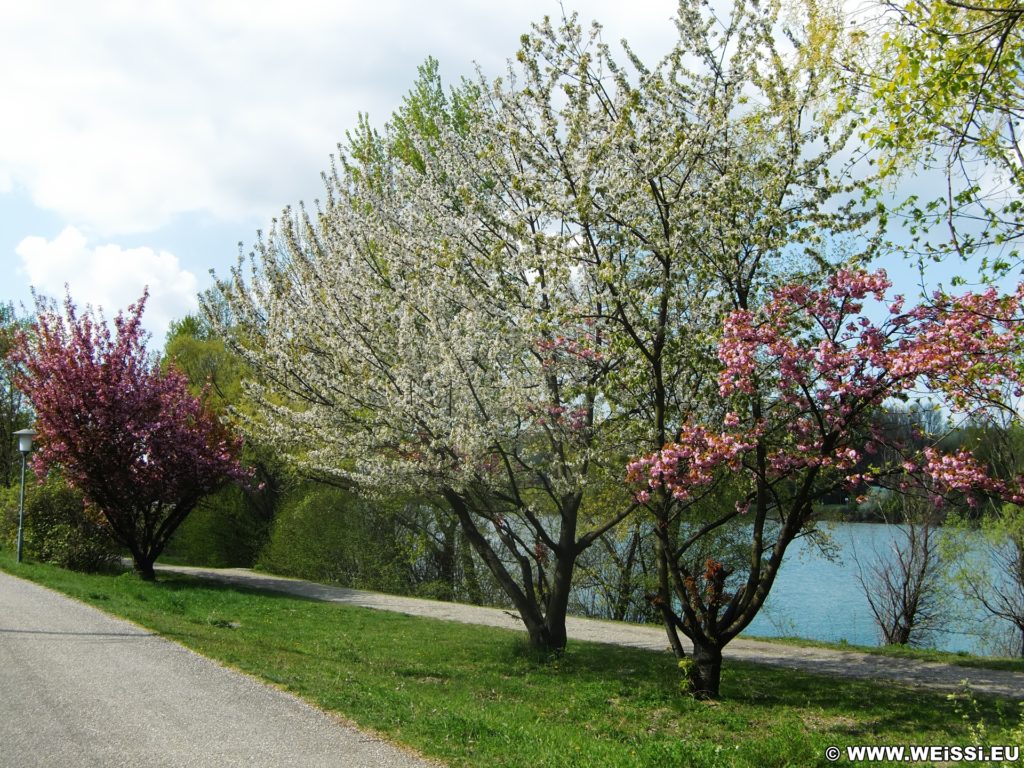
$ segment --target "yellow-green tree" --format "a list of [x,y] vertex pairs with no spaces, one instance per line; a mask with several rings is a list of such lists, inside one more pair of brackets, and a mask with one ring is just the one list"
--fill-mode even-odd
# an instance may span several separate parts
[[[907,208],[913,234],[930,255],[956,254],[965,257],[984,249],[984,265],[995,274],[1005,273],[1017,260],[1016,245],[1024,236],[1024,211],[1021,204],[1024,176],[1020,121],[1024,110],[1024,36],[1021,23],[1024,10],[1022,0],[915,0],[886,3],[878,56],[860,73],[867,88],[871,125],[868,134],[881,154],[882,171],[892,174],[924,165],[946,171],[947,184],[940,198],[910,202]],[[927,234],[939,224],[940,237]]]

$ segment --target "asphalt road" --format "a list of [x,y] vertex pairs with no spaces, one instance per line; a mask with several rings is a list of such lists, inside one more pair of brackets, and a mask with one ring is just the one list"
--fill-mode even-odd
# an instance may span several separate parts
[[140,628],[34,584],[0,573],[0,766],[12,768],[214,767],[324,767],[425,768],[430,764],[344,724],[285,693],[230,670]]

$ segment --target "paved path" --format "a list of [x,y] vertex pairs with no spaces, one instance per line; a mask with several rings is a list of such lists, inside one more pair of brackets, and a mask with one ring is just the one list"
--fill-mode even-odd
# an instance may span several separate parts
[[[886,657],[849,651],[800,647],[755,640],[738,639],[726,646],[725,657],[839,677],[891,680],[918,687],[952,692],[959,691],[965,679],[973,691],[1024,700],[1024,673],[983,669]],[[314,599],[466,623],[501,627],[522,631],[524,626],[515,615],[505,610],[391,595],[334,587],[243,569],[216,569],[179,566],[157,566],[158,570],[170,571]],[[658,651],[668,649],[664,629],[657,627],[570,617],[566,623],[570,639],[610,643]]]
[[326,768],[330,767],[427,768],[428,764],[385,742],[361,732],[283,692],[218,665],[152,633],[52,591],[0,571],[0,765],[4,768],[111,767],[184,768],[193,766],[263,768]]

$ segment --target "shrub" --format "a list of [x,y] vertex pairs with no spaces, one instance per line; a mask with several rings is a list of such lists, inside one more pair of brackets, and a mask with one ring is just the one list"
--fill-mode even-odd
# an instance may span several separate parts
[[[27,473],[24,524],[24,556],[79,571],[100,571],[112,569],[120,560],[121,552],[100,516],[86,506],[81,493],[73,489],[58,474],[50,474],[42,483]],[[3,540],[14,547],[16,543],[20,486],[16,485],[2,491],[0,498]]]
[[236,485],[225,487],[203,499],[193,512],[181,525],[166,550],[167,557],[183,561],[193,565],[216,567],[249,567],[254,565],[269,536],[270,524],[263,506],[249,498],[246,491]]
[[371,503],[342,490],[322,485],[305,485],[293,491],[279,508],[267,545],[259,557],[258,567],[281,574],[349,587],[397,593],[410,593],[414,588],[412,566],[413,555],[404,546],[405,537],[393,517]]

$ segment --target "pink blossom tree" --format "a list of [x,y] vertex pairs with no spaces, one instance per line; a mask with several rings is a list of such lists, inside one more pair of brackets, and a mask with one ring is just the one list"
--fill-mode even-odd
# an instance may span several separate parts
[[243,478],[238,459],[242,444],[199,398],[189,393],[185,376],[173,367],[162,371],[157,360],[146,353],[141,319],[148,293],[114,319],[114,334],[103,319],[88,311],[80,316],[70,298],[65,299],[63,317],[51,302],[37,300],[38,318],[29,333],[20,334],[12,354],[19,369],[16,384],[28,396],[35,410],[39,449],[34,458],[37,475],[57,468],[102,516],[115,539],[131,552],[136,572],[146,580],[154,579],[154,563],[176,529],[202,498],[230,478]]
[[[909,311],[897,295],[877,323],[864,314],[864,300],[883,301],[891,285],[884,272],[839,270],[821,290],[798,284],[779,289],[759,310],[735,310],[726,318],[719,347],[721,408],[684,421],[674,442],[629,464],[628,473],[639,499],[654,511],[672,587],[671,599],[658,601],[676,655],[684,656],[679,633],[693,641],[693,657],[685,663],[694,693],[711,698],[718,695],[723,648],[751,622],[766,600],[790,542],[813,531],[816,502],[828,493],[890,483],[903,490],[926,490],[936,504],[947,494],[965,495],[969,503],[983,494],[1021,503],[1024,479],[1001,480],[991,476],[965,451],[942,455],[935,447],[916,448],[900,443],[873,424],[872,416],[887,400],[904,400],[919,390],[944,393],[948,406],[978,419],[1020,395],[1020,362],[1024,335],[1024,283],[1014,295],[1001,296],[994,290],[954,298],[942,294]],[[732,490],[731,503],[708,511],[707,504],[727,482]],[[731,554],[714,554],[708,544],[728,530]]]

